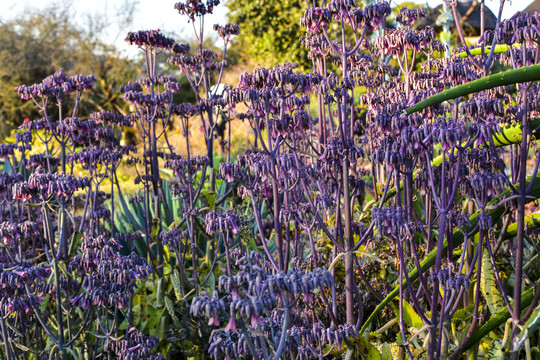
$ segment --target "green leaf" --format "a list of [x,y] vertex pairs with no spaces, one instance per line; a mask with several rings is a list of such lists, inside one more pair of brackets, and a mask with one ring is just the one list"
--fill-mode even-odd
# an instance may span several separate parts
[[150,334],[155,335],[157,336],[160,330],[158,326],[165,310],[164,308],[156,308],[152,306],[146,306],[145,308],[145,312],[147,316],[147,324],[149,331],[150,329]]
[[163,278],[159,278],[157,281],[157,285],[155,289],[154,288],[155,293],[155,297],[156,301],[155,302],[155,306],[160,307],[164,306],[163,305]]
[[399,346],[395,343],[384,343],[379,347],[379,351],[381,355],[381,359],[384,360],[393,360],[398,358],[399,354]]
[[250,250],[254,251],[258,251],[259,250],[256,244],[254,237],[250,236],[248,238],[248,243]]
[[130,221],[130,223],[134,224],[137,228],[139,230],[144,230],[142,224],[144,224],[144,221],[141,216],[134,215],[131,210],[134,210],[134,205],[131,203],[128,205],[125,200],[121,191],[119,183],[117,181],[117,189],[119,190],[119,194],[118,198],[120,199],[121,207],[122,205],[123,214],[127,215]]
[[[471,306],[457,310],[452,318],[454,320],[458,320],[463,321],[471,319],[473,314],[474,309],[474,305],[471,305]],[[482,308],[482,305],[479,306],[479,312]]]
[[75,232],[74,232],[70,239],[69,244],[70,244],[68,254],[70,255],[68,256],[73,256],[79,244],[83,238],[83,234],[77,231]]
[[[377,317],[378,313],[388,305],[393,300],[399,295],[399,286],[398,284],[374,310],[369,317],[364,323],[359,334],[364,334],[373,320]],[[499,204],[500,200],[505,198],[512,191],[508,187],[504,192],[488,203],[489,209],[487,212],[491,217],[494,223],[498,221],[505,211],[505,204]],[[437,248],[430,252],[420,264],[422,271],[425,271],[433,266],[435,263]],[[470,225],[463,229],[472,236],[478,231],[477,223],[480,210],[477,210],[469,219]],[[532,185],[529,195],[533,198],[540,198],[540,179],[536,178]],[[455,248],[462,244],[464,237],[460,229],[453,230],[453,246]],[[415,281],[419,277],[418,269],[414,269],[409,275],[410,281]],[[448,244],[445,238],[442,251],[447,251]],[[530,176],[525,183],[527,187],[531,181]],[[453,253],[455,257],[461,251],[457,251]],[[401,285],[406,286],[406,279]]]
[[65,349],[69,354],[70,352],[71,358],[71,359],[75,359],[75,360],[79,359],[79,357],[73,350],[69,348],[65,348]]
[[527,330],[529,334],[531,334],[535,332],[540,326],[540,306],[537,306],[529,318],[530,319],[526,322],[525,327]]
[[[482,326],[474,332],[470,339],[465,346],[461,349],[459,353],[452,354],[452,358],[456,358],[460,354],[470,349],[492,331],[497,329],[509,319],[511,315],[505,305],[498,313],[494,315]],[[531,302],[533,298],[535,289],[531,288],[522,294],[521,305],[522,309],[526,308]],[[513,303],[510,304],[513,306]]]
[[203,197],[206,201],[208,203],[208,207],[211,209],[215,210],[216,198],[216,192],[209,189],[204,189],[201,193]]
[[518,337],[518,338],[512,345],[515,350],[515,348],[520,349],[524,345],[526,341],[529,337],[534,335],[540,326],[540,306],[537,306],[529,318]]
[[152,222],[153,222],[152,230],[151,235],[153,240],[155,240],[158,238],[161,228],[160,219],[156,218],[154,218]]
[[214,273],[211,273],[209,276],[207,283],[208,283],[208,291],[211,295],[216,289],[216,279]]
[[504,301],[498,287],[497,281],[495,276],[494,269],[491,262],[489,253],[486,248],[483,253],[482,262],[482,268],[480,288],[483,296],[485,300],[492,315],[496,314],[499,310],[505,306]]
[[170,251],[169,246],[165,245],[163,247],[164,254],[164,258],[167,263],[170,263],[170,255],[171,255]]
[[[165,202],[170,211],[171,209],[172,211],[172,199],[169,182],[165,180],[164,179],[162,183],[163,189],[164,199],[164,203],[162,203],[162,210],[165,215],[166,220],[167,224],[170,224],[175,219],[171,219],[168,212],[165,210]],[[174,214],[172,214],[173,216],[174,218]]]
[[166,332],[169,324],[168,317],[164,316],[162,316],[159,323],[159,331],[157,334],[158,338],[163,339],[167,338],[166,337]]
[[145,332],[145,334],[148,327],[148,320],[146,319],[147,320],[142,320],[137,327],[141,332]]
[[120,217],[119,212],[115,212],[114,216],[115,220],[115,225],[118,231],[119,232],[124,233],[129,232],[126,228],[125,224],[122,218]]
[[351,360],[352,359],[375,360],[382,360],[382,357],[378,350],[371,343],[366,340],[363,336],[359,335],[352,340],[355,346]]
[[496,360],[503,359],[505,358],[503,348],[500,342],[498,341],[493,341],[491,342],[490,342],[489,346],[486,352],[485,360]]
[[31,349],[23,345],[18,343],[18,342],[11,340],[12,345],[13,344],[20,349],[25,352],[29,352],[30,350]]
[[144,237],[137,239],[134,243],[134,247],[137,253],[141,255],[143,255],[147,254],[147,250],[148,251],[146,243]]
[[48,305],[49,305],[50,297],[51,299],[50,295],[46,294],[42,299],[39,305],[39,308],[41,312],[44,312]]
[[180,275],[177,269],[174,269],[173,273],[171,275],[171,281],[173,285],[174,289],[175,295],[178,301],[181,301],[183,297],[182,294],[181,288]]
[[57,351],[58,347],[58,345],[56,344],[52,346],[49,353],[49,360],[53,359],[54,357],[55,359],[55,352]]
[[[424,327],[424,323],[423,322],[418,314],[407,301],[403,300],[403,320],[407,326],[412,327],[419,329],[423,328]],[[397,317],[399,317],[399,308],[395,306],[394,310],[396,314]]]
[[175,324],[176,325],[180,324],[179,323],[179,320],[175,313],[173,301],[168,297],[165,297],[165,302],[166,308],[171,318]]

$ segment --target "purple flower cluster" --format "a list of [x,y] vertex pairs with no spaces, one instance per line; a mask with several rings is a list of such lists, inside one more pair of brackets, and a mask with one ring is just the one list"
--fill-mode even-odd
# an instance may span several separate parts
[[300,21],[301,26],[305,27],[307,33],[316,34],[314,35],[321,33],[322,30],[328,28],[328,23],[332,20],[332,15],[329,10],[325,8],[315,7],[311,7],[306,10]]
[[148,337],[135,328],[130,328],[127,333],[125,338],[117,340],[109,339],[105,345],[104,351],[120,360],[135,360],[139,359],[158,360],[165,360],[165,357],[160,353],[152,354],[153,350],[159,345],[159,339],[154,335]]
[[389,30],[387,35],[377,39],[375,46],[384,50],[385,54],[390,54],[395,58],[407,50],[425,51],[426,52],[440,51],[440,52],[445,50],[444,46],[436,40],[435,30],[429,27],[419,31],[412,31],[407,28],[400,28],[392,30]]
[[29,156],[26,163],[26,167],[29,171],[31,169],[36,169],[40,167],[43,168],[48,168],[49,164],[53,168],[57,168],[61,160],[57,157],[55,157],[42,153],[38,154],[34,154]]
[[100,111],[102,112],[90,113],[89,119],[93,120],[97,124],[113,125],[131,127],[134,123],[124,116],[120,115],[120,114],[109,111]]
[[[209,352],[212,357],[217,359],[249,354],[245,336],[249,336],[251,342],[258,345],[263,338],[253,334],[262,333],[274,342],[279,342],[284,319],[283,311],[275,309],[291,296],[309,305],[313,300],[315,291],[331,287],[333,283],[333,276],[327,271],[317,268],[312,273],[293,269],[286,273],[270,274],[264,270],[259,254],[253,253],[247,256],[238,251],[232,256],[240,270],[234,275],[220,277],[218,288],[220,292],[228,295],[219,297],[215,291],[211,297],[206,295],[195,297],[190,305],[190,311],[193,316],[207,318],[209,325],[218,326],[224,321],[228,322],[223,330],[213,332]],[[337,330],[324,330],[321,323],[309,330],[310,325],[304,323],[305,327],[293,326],[287,329],[288,339],[286,346],[288,352],[298,354],[308,338],[321,340],[321,345],[334,344],[350,337],[355,332],[349,327],[341,327]],[[246,333],[246,325],[257,332],[250,331]],[[235,341],[224,341],[224,337]]]
[[215,24],[214,26],[214,30],[218,33],[221,38],[226,39],[230,38],[231,35],[237,35],[240,33],[240,29],[238,25],[234,24],[227,24],[223,26],[219,25],[220,24]]
[[[331,328],[325,327],[323,323],[317,322],[308,325],[306,321],[306,326],[293,326],[287,329],[286,341],[284,346],[285,350],[288,354],[292,354],[295,358],[308,360],[314,358],[315,349],[321,349],[327,346],[342,349],[343,343],[352,341],[357,335],[353,325],[340,325],[336,328]],[[250,354],[250,350],[246,338],[249,337],[249,341],[260,348],[264,339],[255,335],[249,331],[246,333],[240,329],[236,332],[231,334],[217,331],[212,332],[210,340],[211,344],[208,351],[212,359],[232,359]],[[264,336],[268,337],[274,341],[278,341],[281,335],[283,323],[283,316],[276,311],[273,311],[271,316],[261,322],[259,326],[264,332]]]
[[399,237],[403,232],[406,222],[406,216],[405,209],[399,207],[397,208],[384,207],[382,208],[374,207],[372,211],[372,216],[376,225],[379,229],[379,231],[382,235],[386,235]]
[[206,232],[209,234],[213,234],[217,232],[226,232],[231,231],[235,236],[241,232],[239,226],[241,222],[239,215],[235,212],[229,209],[227,212],[221,213],[217,211],[213,211],[209,212],[206,216]]
[[540,24],[538,16],[532,16],[526,13],[523,13],[515,15],[509,19],[500,22],[494,31],[487,31],[483,37],[484,43],[492,43],[494,35],[498,43],[510,45],[517,44],[525,44],[529,46],[536,46],[540,38],[540,32],[538,26]]
[[39,236],[40,235],[40,231],[36,223],[27,220],[21,223],[14,223],[9,221],[5,221],[0,224],[0,236],[4,245],[9,245],[15,241],[26,240],[30,240]]
[[17,290],[19,291],[24,290],[25,285],[38,283],[47,279],[50,273],[50,269],[27,265],[26,263],[9,269],[3,268],[0,274],[0,284],[2,284],[1,293],[15,295]]
[[401,24],[405,26],[409,26],[413,25],[421,18],[427,16],[428,12],[427,8],[410,9],[406,7],[402,7],[399,11],[398,15],[396,17],[396,21]]
[[117,252],[121,246],[114,238],[107,239],[103,234],[97,237],[85,237],[82,246],[82,255],[75,257],[68,267],[72,271],[76,270],[81,274],[85,274],[83,285],[87,291],[70,300],[72,305],[87,309],[93,306],[102,307],[113,307],[126,308],[129,304],[129,296],[133,295],[137,280],[147,278],[151,273],[151,268],[144,259],[134,253],[127,256],[122,256]]
[[27,202],[32,199],[36,199],[48,202],[56,198],[62,198],[66,199],[71,198],[76,191],[90,186],[90,180],[85,177],[79,178],[74,176],[61,173],[46,173],[43,168],[38,168],[35,172],[31,174],[27,181],[17,183],[13,185],[13,199],[19,199]]
[[221,163],[219,169],[219,174],[220,178],[230,183],[244,179],[246,175],[241,166],[236,163]]
[[250,268],[246,267],[233,276],[221,276],[219,282],[219,291],[233,295],[221,298],[213,297],[195,297],[190,308],[193,316],[206,316],[213,325],[219,325],[219,315],[228,313],[229,323],[225,330],[236,331],[236,313],[241,318],[249,320],[253,327],[260,323],[262,315],[267,314],[277,305],[276,301],[286,294],[301,295],[303,300],[311,302],[315,290],[332,286],[333,278],[328,271],[317,269],[313,272],[305,273],[299,270],[292,270],[286,274],[282,272],[276,275],[267,274],[262,268],[254,264]]
[[16,149],[17,149],[17,145],[15,144],[0,144],[0,158],[4,158],[10,156],[14,154]]
[[183,15],[187,15],[192,23],[197,17],[201,17],[207,14],[212,14],[215,6],[219,5],[220,0],[208,0],[205,2],[201,0],[188,0],[185,2],[179,2],[174,5],[174,7],[179,13]]
[[160,29],[155,30],[143,30],[136,32],[129,32],[125,39],[130,45],[134,44],[141,48],[148,50],[149,49],[171,49],[175,43],[174,39],[167,37],[162,34]]
[[58,98],[62,98],[64,94],[70,94],[76,92],[81,92],[86,91],[94,87],[96,79],[95,75],[82,75],[66,76],[62,69],[54,74],[46,78],[40,84],[26,85],[22,85],[15,88],[22,99],[26,100],[37,97],[54,96]]
[[203,167],[209,164],[209,160],[207,156],[196,156],[198,157],[186,158],[170,159],[166,160],[164,166],[173,170],[177,174],[183,173],[194,174],[198,171]]
[[171,50],[174,55],[184,55],[188,53],[190,49],[189,43],[188,45],[187,43],[179,44],[178,43],[174,45]]
[[131,153],[136,152],[136,147],[130,145],[128,146],[117,146],[111,149],[112,148],[101,146],[92,146],[82,149],[70,156],[70,160],[75,161],[82,165],[84,169],[91,170],[95,170],[100,165],[112,167],[114,168],[122,159]]
[[443,268],[439,272],[431,274],[428,279],[432,282],[436,278],[441,286],[446,290],[454,289],[458,291],[462,288],[466,290],[470,287],[470,279],[466,276],[462,274],[452,275],[452,271],[448,268]]

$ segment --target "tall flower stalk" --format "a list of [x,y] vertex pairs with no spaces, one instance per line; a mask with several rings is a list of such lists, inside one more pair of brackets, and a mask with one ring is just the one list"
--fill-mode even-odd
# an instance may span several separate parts
[[[22,98],[35,103],[43,117],[24,122],[11,144],[0,144],[5,171],[0,174],[0,328],[5,358],[12,360],[31,357],[76,358],[163,359],[162,351],[206,354],[215,359],[320,359],[345,355],[351,358],[387,356],[434,359],[504,355],[516,359],[532,350],[540,295],[535,264],[538,247],[536,216],[528,204],[540,198],[539,159],[534,140],[538,134],[538,68],[540,35],[537,15],[518,14],[502,22],[502,4],[495,30],[486,30],[482,15],[482,35],[476,47],[466,46],[457,11],[457,1],[447,1],[454,14],[461,48],[450,51],[438,41],[434,28],[417,26],[428,11],[402,8],[390,24],[390,2],[378,1],[362,8],[353,0],[310,3],[300,23],[307,29],[302,43],[308,48],[314,71],[303,73],[288,63],[269,69],[260,67],[241,75],[237,86],[218,87],[228,63],[224,59],[232,37],[240,32],[236,25],[214,26],[225,46],[222,55],[204,48],[204,19],[219,3],[190,0],[174,7],[193,24],[197,45],[193,50],[156,30],[130,32],[125,39],[143,50],[146,76],[123,86],[124,99],[132,104],[132,113],[125,116],[109,112],[78,114],[84,92],[93,86],[93,76],[69,76],[60,71],[36,84],[16,88]],[[256,137],[248,149],[236,156],[231,156],[231,118],[248,123]],[[169,64],[176,66],[195,94],[196,103],[175,103],[182,90],[180,79],[161,73],[157,55],[170,52]],[[122,164],[134,165],[139,192],[128,200],[119,179]],[[193,121],[199,120],[205,147],[202,154],[193,153]],[[129,146],[121,142],[124,127],[136,127],[141,145]],[[168,129],[177,121],[184,144],[183,152],[175,148]],[[228,154],[217,170],[214,147]],[[495,334],[479,343],[481,334]]]

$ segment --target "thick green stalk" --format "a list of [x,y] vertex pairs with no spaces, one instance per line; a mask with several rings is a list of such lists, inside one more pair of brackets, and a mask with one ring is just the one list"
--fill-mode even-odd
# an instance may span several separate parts
[[[360,335],[364,333],[369,325],[375,318],[381,310],[385,308],[390,302],[398,296],[400,286],[398,284],[375,309],[363,325],[360,331]],[[505,206],[503,204],[496,206],[499,202],[503,197],[507,196],[511,193],[511,189],[508,189],[490,202],[487,206],[495,206],[494,208],[486,212],[491,216],[493,223],[497,222],[503,214],[505,210]],[[421,268],[424,272],[435,264],[437,250],[436,248],[431,251],[421,263]],[[459,229],[453,231],[453,238],[452,240],[454,248],[462,244],[464,239],[463,234]],[[476,226],[481,211],[476,211],[469,219],[471,225],[464,230],[471,233]],[[536,198],[540,197],[540,180],[536,179],[533,184],[529,195]],[[410,281],[414,281],[419,277],[418,269],[414,269],[409,275]],[[446,239],[443,244],[443,252],[446,251],[448,245]],[[531,179],[529,177],[526,182],[527,186],[528,186]],[[408,284],[404,283],[401,285],[405,286]]]
[[463,96],[500,86],[509,85],[526,82],[536,81],[540,80],[540,64],[537,64],[503,72],[485,77],[468,83],[445,90],[440,93],[430,97],[412,106],[405,110],[406,114],[409,115],[434,105]]
[[[455,353],[451,355],[450,359],[455,358],[462,353],[468,350],[476,344],[492,331],[496,330],[498,328],[506,322],[511,316],[509,311],[505,305],[500,311],[489,319],[486,323],[476,330],[469,340],[467,344],[462,348],[460,352]],[[522,309],[529,305],[533,299],[535,290],[536,289],[532,288],[523,293],[521,297],[521,307]]]
[[[513,298],[514,302],[512,316],[512,343],[519,333],[519,324],[521,316],[521,304],[523,277],[524,247],[525,225],[525,206],[527,202],[527,187],[524,180],[525,180],[527,168],[527,160],[529,149],[528,134],[529,136],[529,124],[527,94],[528,88],[523,86],[521,90],[522,95],[521,102],[522,111],[520,115],[522,116],[521,122],[522,126],[522,142],[519,151],[519,170],[518,174],[520,183],[518,189],[519,197],[517,211],[517,232],[514,244],[514,256],[515,260],[514,264],[514,291]],[[519,351],[512,349],[511,356],[511,360],[518,359],[519,355]]]
[[[540,227],[540,212],[537,212],[530,214],[525,217],[525,224],[531,226],[536,227]],[[507,239],[515,237],[517,233],[517,223],[514,223],[509,225],[506,231],[503,236],[503,239]]]
[[[495,46],[495,48],[494,52],[497,53],[504,53],[508,50],[509,46],[507,45],[500,44]],[[470,49],[470,51],[471,55],[476,56],[481,55],[482,53],[482,48],[477,48],[473,49]],[[464,58],[468,57],[468,56],[467,52],[462,52],[459,54],[460,58]],[[491,50],[491,46],[487,46],[484,51],[489,51]],[[512,46],[517,47],[518,45],[519,44],[515,44]]]
[[[522,142],[522,134],[521,123],[511,125],[507,125],[501,128],[501,133],[493,135],[493,142],[496,147],[501,147]],[[530,119],[530,128],[533,129],[533,136],[540,138],[540,118]],[[395,186],[394,188],[389,189],[386,196],[384,200],[385,201],[396,195],[397,190]],[[442,155],[439,155],[432,160],[431,163],[432,166],[439,166],[442,162]],[[413,175],[413,179],[415,179],[420,170],[417,170]],[[400,188],[403,188],[403,183],[400,183]],[[373,204],[378,206],[381,204],[375,203]]]

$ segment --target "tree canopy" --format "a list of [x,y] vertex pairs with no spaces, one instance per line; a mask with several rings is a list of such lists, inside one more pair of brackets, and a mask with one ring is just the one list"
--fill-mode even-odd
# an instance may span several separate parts
[[137,78],[138,66],[120,54],[111,46],[99,40],[99,29],[104,29],[104,18],[89,18],[87,22],[88,29],[80,29],[73,21],[74,15],[67,4],[54,4],[45,9],[21,14],[10,20],[0,24],[0,137],[6,136],[27,118],[32,119],[40,116],[31,103],[22,101],[14,89],[17,85],[38,83],[49,74],[61,68],[67,73],[76,74],[93,74],[97,76],[97,84],[82,107],[91,107],[96,110],[110,110],[122,113],[125,109],[125,105],[118,92],[119,86],[128,81]]
[[304,0],[284,0],[280,1],[272,0],[268,1],[256,0],[230,0],[226,3],[229,10],[228,18],[229,22],[240,25],[241,33],[236,39],[240,44],[242,51],[257,64],[269,67],[286,62],[297,62],[302,68],[310,64],[306,50],[299,40],[305,34],[305,29],[300,26],[299,20],[307,8]]

